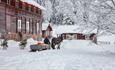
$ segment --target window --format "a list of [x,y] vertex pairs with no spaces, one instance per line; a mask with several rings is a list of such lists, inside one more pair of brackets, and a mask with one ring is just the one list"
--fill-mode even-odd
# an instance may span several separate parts
[[39,12],[37,6],[36,9],[36,13],[38,13]]
[[19,1],[21,0],[15,0],[15,4],[16,2],[15,7],[18,8],[19,8]]
[[26,21],[26,31],[29,32],[29,21]]
[[39,9],[39,15],[43,14],[42,13],[41,9],[40,11]]
[[35,11],[34,10],[34,6],[31,5],[31,12]]
[[39,23],[37,23],[37,35],[39,32]]
[[29,12],[31,12],[31,5],[28,5],[29,8],[28,9]]
[[15,0],[10,0],[10,5],[15,6]]
[[29,25],[29,33],[32,33],[32,19],[30,17],[29,22],[30,22]]
[[22,31],[21,30],[22,21],[20,20],[18,20],[18,24],[17,25],[18,31]]
[[7,3],[7,0],[1,0],[1,2]]
[[33,6],[33,12],[36,13],[36,8],[37,7]]
[[31,21],[31,25],[30,23],[31,28],[30,29],[32,30],[30,30],[33,35],[34,33],[34,21],[32,17]]
[[26,2],[25,5],[26,7],[24,8],[28,11],[29,10],[29,6]]
[[10,4],[10,0],[7,0],[7,4]]
[[19,8],[22,9],[22,1],[19,1]]

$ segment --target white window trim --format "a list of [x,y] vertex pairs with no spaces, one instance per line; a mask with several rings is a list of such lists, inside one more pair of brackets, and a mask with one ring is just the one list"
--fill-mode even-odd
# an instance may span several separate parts
[[17,23],[18,27],[17,25],[18,30],[21,30],[22,26],[21,28],[22,23],[21,20],[18,20],[18,25]]
[[29,21],[26,21],[26,31],[29,32],[30,25],[29,27],[30,24]]
[[37,35],[39,32],[39,23],[37,23]]

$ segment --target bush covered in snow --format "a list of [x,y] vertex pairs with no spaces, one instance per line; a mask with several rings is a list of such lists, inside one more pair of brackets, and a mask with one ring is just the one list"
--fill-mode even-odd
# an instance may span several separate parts
[[20,49],[24,49],[26,47],[27,43],[27,39],[25,39],[21,41],[19,45],[20,47]]

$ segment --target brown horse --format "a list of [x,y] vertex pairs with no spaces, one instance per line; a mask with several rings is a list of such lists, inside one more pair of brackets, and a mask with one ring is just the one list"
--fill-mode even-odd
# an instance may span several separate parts
[[60,45],[63,40],[62,36],[58,36],[60,37],[55,38],[57,37],[53,37],[51,41],[51,45],[52,49],[55,49],[55,46],[58,45],[57,49],[60,49]]

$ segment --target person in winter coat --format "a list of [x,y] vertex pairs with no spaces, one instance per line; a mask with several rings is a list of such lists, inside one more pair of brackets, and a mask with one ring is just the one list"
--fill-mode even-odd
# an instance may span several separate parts
[[46,36],[44,40],[44,43],[49,45],[50,43],[50,42],[47,36]]

